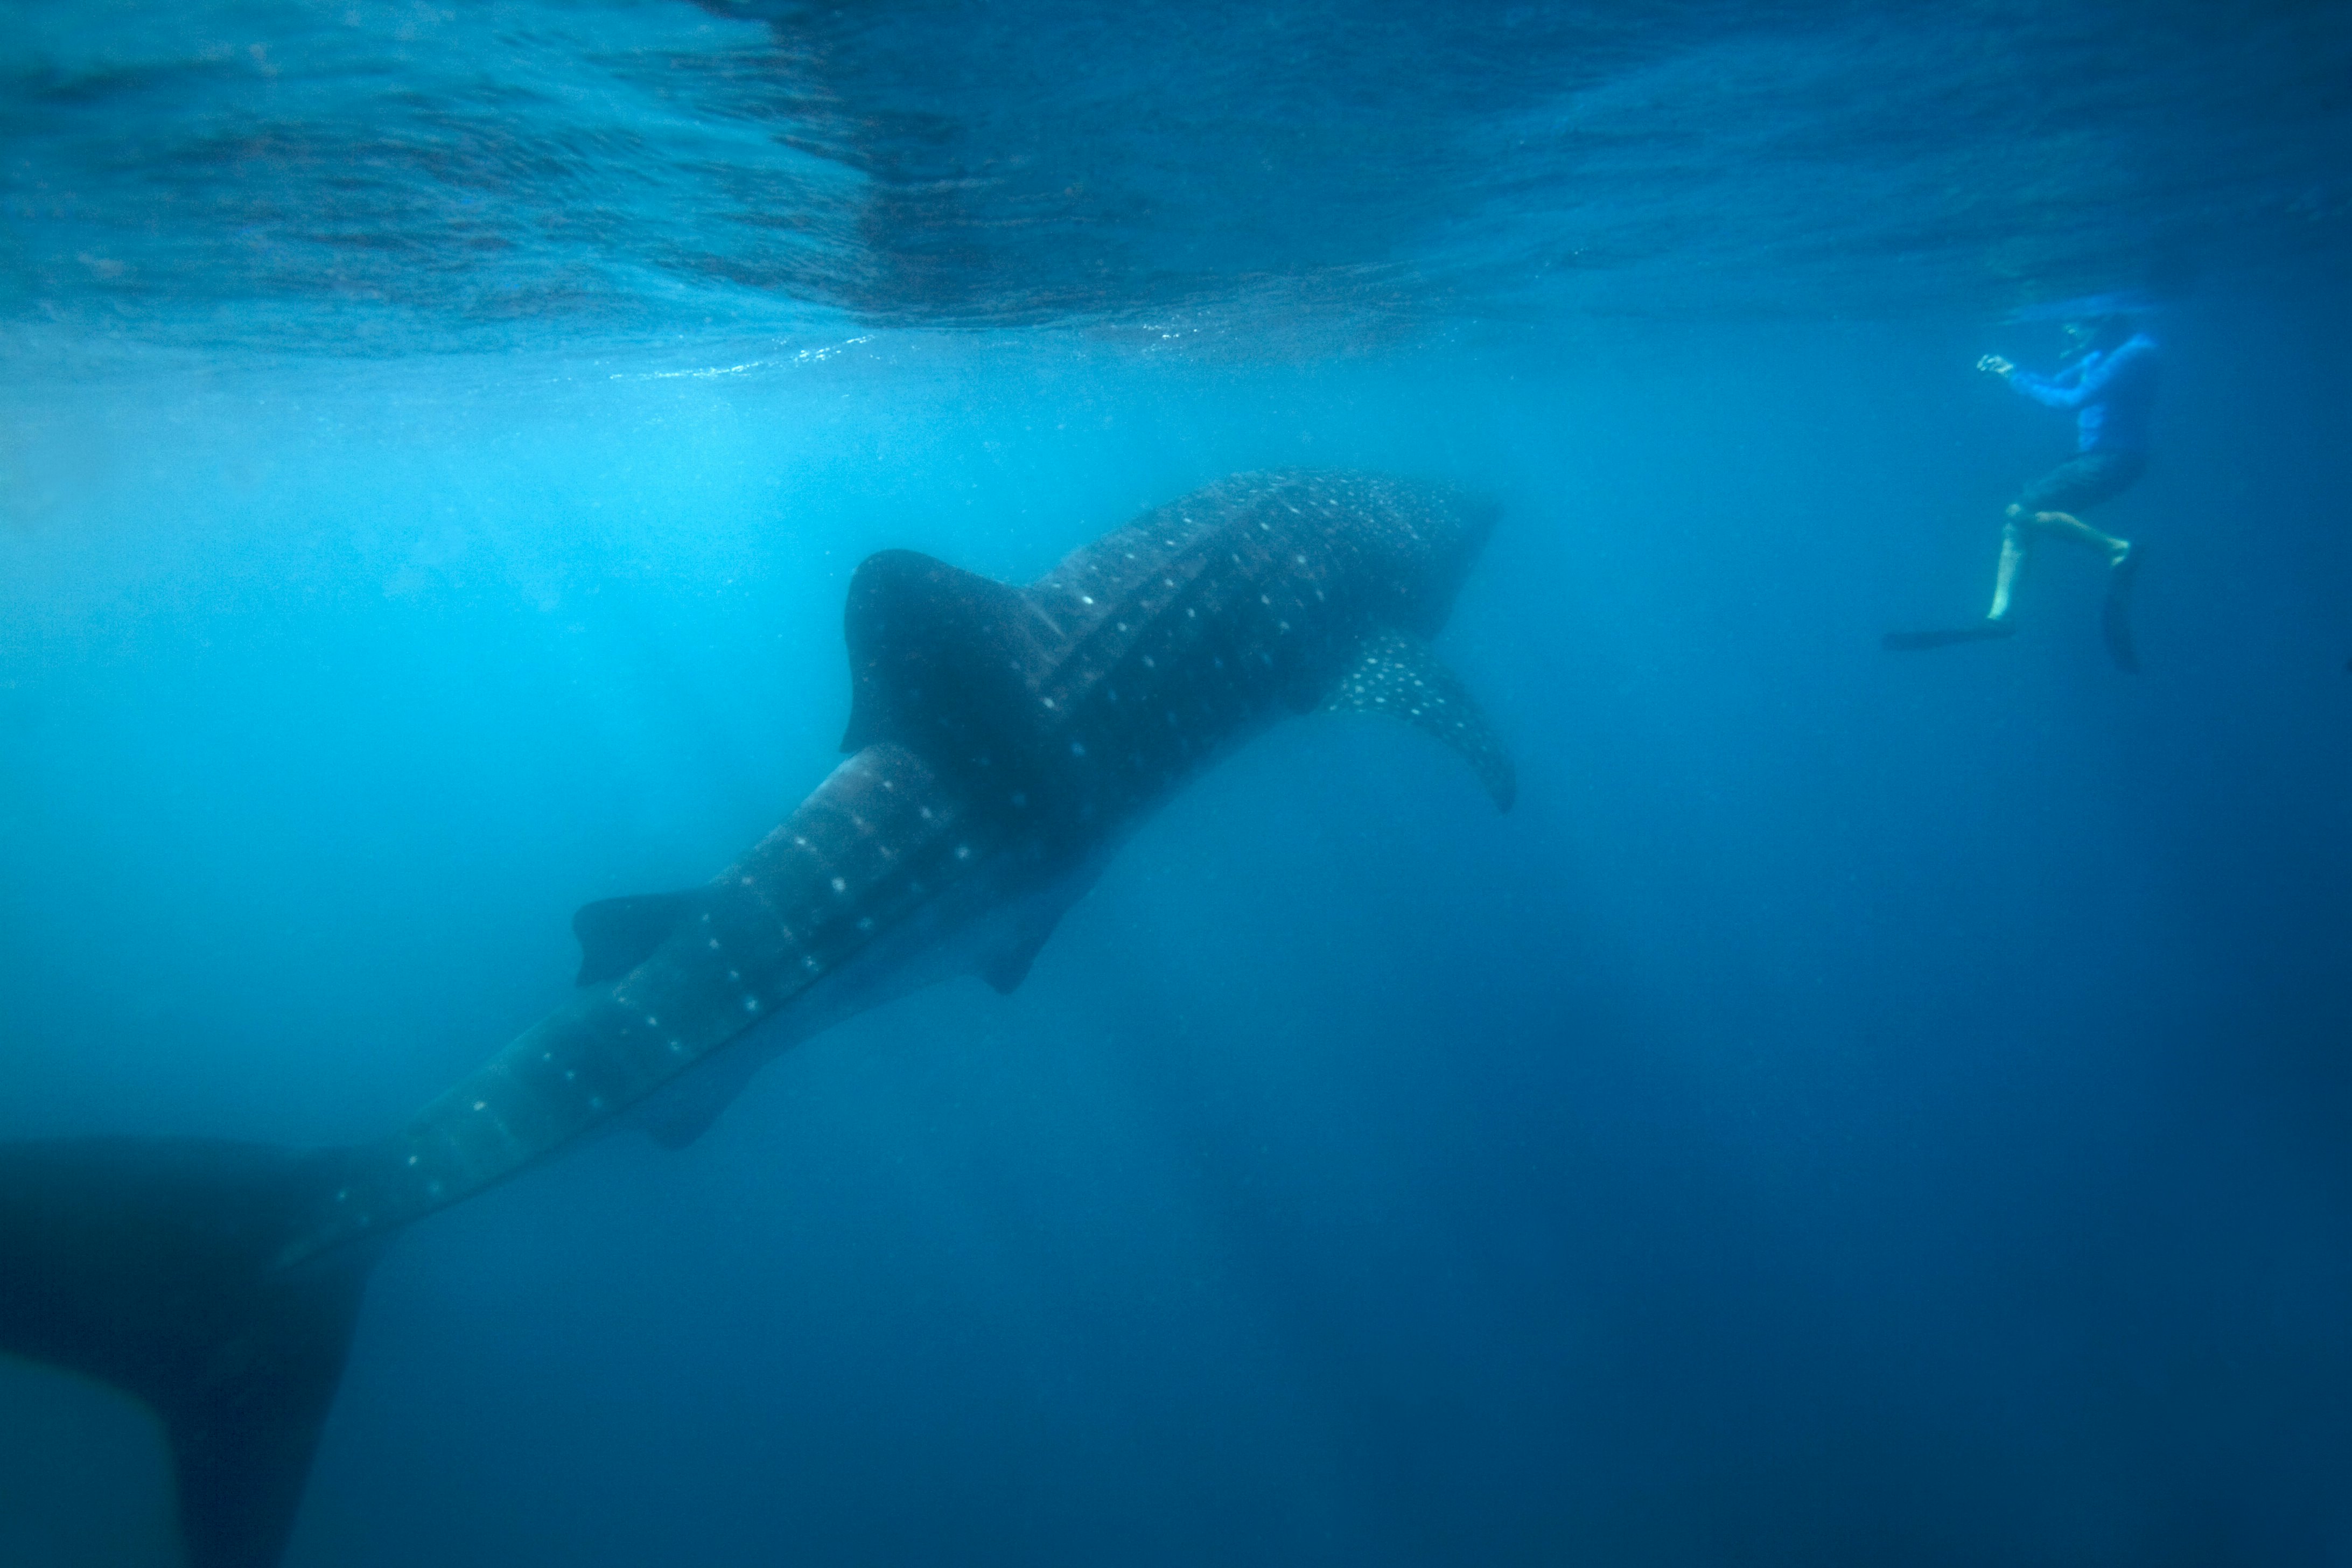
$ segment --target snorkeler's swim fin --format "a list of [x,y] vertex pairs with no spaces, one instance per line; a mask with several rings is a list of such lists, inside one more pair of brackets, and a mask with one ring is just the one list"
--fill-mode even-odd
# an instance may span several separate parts
[[2011,635],[2013,628],[2008,621],[1987,619],[1970,626],[1911,632],[1890,632],[1882,637],[1882,647],[1887,651],[1922,651],[1969,642],[2002,639]]
[[2102,613],[2102,635],[2114,663],[2123,671],[2135,674],[2139,668],[2131,637],[2129,616],[2132,586],[2139,563],[2141,550],[2137,544],[2126,544],[2122,554],[2111,563]]

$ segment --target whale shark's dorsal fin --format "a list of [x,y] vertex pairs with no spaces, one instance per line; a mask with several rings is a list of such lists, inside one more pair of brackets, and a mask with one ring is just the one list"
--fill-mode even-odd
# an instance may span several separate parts
[[1356,662],[1340,679],[1322,705],[1327,710],[1380,712],[1402,719],[1441,739],[1468,761],[1500,811],[1508,812],[1516,799],[1516,773],[1512,759],[1460,679],[1444,666],[1424,642],[1402,632],[1385,629],[1368,637]]
[[698,896],[695,891],[617,898],[588,903],[575,911],[572,923],[582,948],[582,964],[574,984],[584,986],[619,978],[637,967],[691,917]]
[[854,574],[845,605],[845,628],[852,672],[852,714],[841,749],[852,752],[881,742],[898,742],[927,753],[940,750],[925,742],[946,740],[950,753],[986,756],[992,745],[1011,742],[1033,722],[1026,680],[1034,657],[1035,612],[1021,590],[911,551],[886,551],[868,557]]

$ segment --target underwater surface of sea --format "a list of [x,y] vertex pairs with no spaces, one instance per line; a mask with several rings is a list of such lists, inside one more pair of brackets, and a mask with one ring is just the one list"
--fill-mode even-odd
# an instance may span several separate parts
[[[834,765],[849,704],[841,606],[859,560],[900,546],[1019,583],[1136,513],[1234,471],[1302,466],[1402,472],[1491,497],[1501,517],[1436,644],[1517,756],[1518,806],[1497,816],[1460,759],[1403,724],[1322,713],[1276,725],[1136,830],[1009,996],[963,977],[845,1022],[775,1061],[686,1150],[621,1131],[416,1226],[377,1265],[284,1560],[289,1568],[688,1564],[2352,1564],[2352,7],[2341,3],[1540,4],[678,0],[14,0],[0,32],[0,1139],[173,1134],[323,1147],[380,1137],[572,994],[575,906],[702,882],[781,819]],[[2062,540],[2036,547],[2009,638],[1897,656],[1879,635],[1983,615],[2005,502],[2070,450],[2071,421],[1974,371],[1982,353],[2055,371],[2064,317],[2127,305],[2165,362],[2146,477],[2090,518],[2140,547],[2130,675],[2101,646],[2102,563]],[[160,1428],[131,1400],[29,1361],[0,1359],[0,1564],[153,1568],[181,1561]]]

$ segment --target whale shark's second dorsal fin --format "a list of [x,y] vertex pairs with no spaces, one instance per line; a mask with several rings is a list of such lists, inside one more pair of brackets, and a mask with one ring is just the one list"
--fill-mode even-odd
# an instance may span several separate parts
[[1345,672],[1322,704],[1327,710],[1380,712],[1402,719],[1443,740],[1468,761],[1499,809],[1507,813],[1516,799],[1516,773],[1512,759],[1460,679],[1444,666],[1424,642],[1402,632],[1385,629],[1368,637],[1353,665]]
[[689,920],[697,906],[698,891],[614,898],[585,904],[573,913],[572,927],[582,947],[582,965],[574,983],[583,986],[617,979],[637,967]]
[[1026,680],[1034,654],[1034,611],[1020,589],[910,551],[886,551],[868,557],[854,574],[845,605],[845,626],[852,673],[852,714],[841,748],[851,752],[881,742],[898,742],[929,752],[928,741],[947,740],[950,753],[985,756],[992,744],[1012,743],[1033,722]]

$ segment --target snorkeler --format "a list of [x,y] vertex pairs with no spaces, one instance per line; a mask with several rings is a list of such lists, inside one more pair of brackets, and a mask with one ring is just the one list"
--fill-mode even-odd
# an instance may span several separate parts
[[2140,553],[2130,541],[2098,531],[2076,513],[2119,494],[2137,480],[2146,467],[2147,426],[2158,379],[2158,353],[2154,340],[2136,331],[2127,316],[2106,314],[2068,322],[2064,368],[2050,378],[2023,372],[2000,354],[1987,354],[1977,363],[1979,370],[1999,376],[2021,394],[2049,406],[2077,411],[2078,447],[2074,456],[2032,483],[2007,508],[1992,601],[1984,621],[1973,626],[1885,635],[1883,645],[1891,651],[1914,651],[2009,635],[2013,590],[2033,539],[2042,533],[2074,539],[2104,553],[2110,566],[2102,621],[2105,642],[2116,666],[2128,672],[2137,668],[2129,629],[2129,599]]

